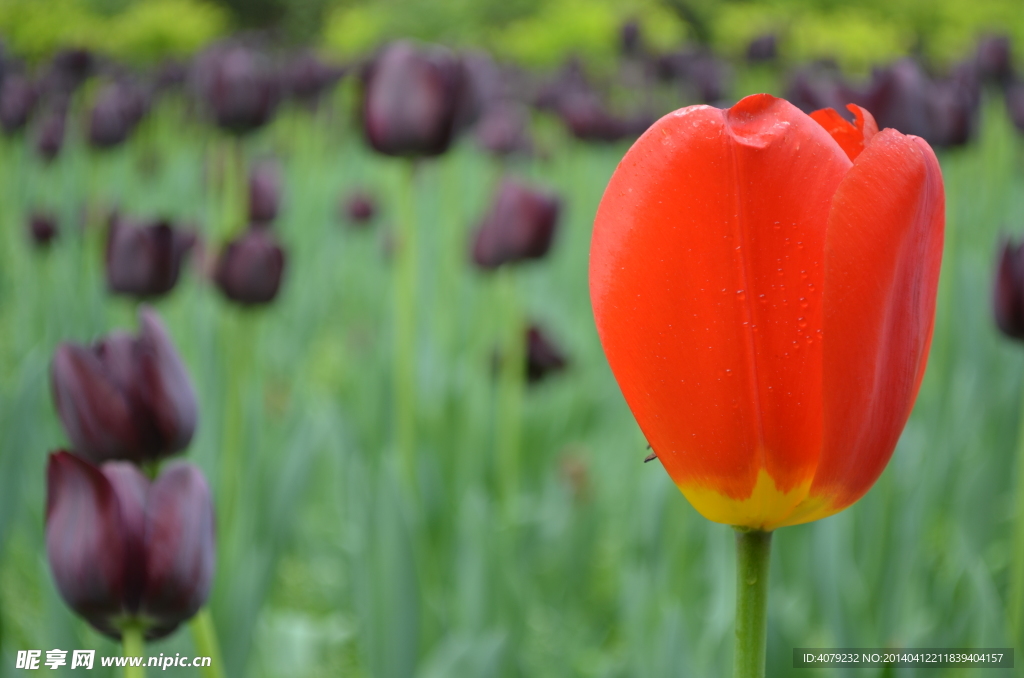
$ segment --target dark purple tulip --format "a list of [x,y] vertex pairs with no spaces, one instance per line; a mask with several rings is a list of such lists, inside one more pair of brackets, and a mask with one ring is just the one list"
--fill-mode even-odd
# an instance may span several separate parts
[[45,77],[46,89],[50,92],[65,95],[70,95],[93,74],[96,68],[96,59],[92,53],[87,50],[79,48],[72,48],[63,50],[55,54],[52,59]]
[[475,138],[480,147],[493,154],[499,156],[528,152],[532,146],[527,129],[528,123],[528,115],[526,110],[511,103],[490,106],[476,125]]
[[622,54],[629,58],[635,58],[641,56],[643,48],[642,34],[640,24],[635,20],[631,20],[626,22],[620,27],[619,36],[620,49]]
[[1013,123],[1019,132],[1024,133],[1024,84],[1019,82],[1010,86],[1007,90],[1005,99],[1008,112]]
[[934,82],[929,96],[930,128],[928,141],[935,147],[949,147],[963,145],[971,140],[975,126],[976,107],[972,105],[971,96],[956,80]]
[[280,100],[281,90],[280,80],[267,58],[259,52],[241,45],[223,45],[209,51],[196,61],[193,72],[197,90],[217,125],[235,134],[251,132],[267,123],[273,115]]
[[418,47],[408,42],[395,42],[386,47],[366,69],[363,79],[362,118],[365,137],[374,150],[386,155],[414,157],[440,155],[448,149],[453,137],[463,78],[463,69],[454,54],[441,47]]
[[626,138],[628,132],[625,121],[611,114],[594,93],[578,93],[563,97],[558,108],[559,115],[574,137],[582,141],[613,142]]
[[28,218],[28,232],[33,243],[38,247],[43,248],[49,246],[53,240],[57,237],[59,230],[57,224],[56,218],[51,214],[40,212],[35,212]]
[[63,106],[57,106],[48,112],[40,123],[36,133],[36,150],[45,161],[49,162],[56,158],[63,145],[65,134],[66,111]]
[[543,257],[550,249],[560,209],[560,202],[556,196],[533,188],[515,179],[504,179],[501,184],[496,196],[475,237],[472,252],[473,259],[477,266],[485,270],[494,269],[504,264]]
[[173,227],[165,220],[147,223],[134,222],[114,213],[110,219],[106,248],[106,269],[108,289],[114,293],[144,298],[165,295],[176,285],[185,256],[195,243],[195,235]]
[[1010,38],[1005,35],[988,35],[979,40],[976,51],[975,57],[978,73],[983,79],[1005,85],[1013,78],[1013,64]]
[[20,74],[9,74],[2,81],[0,88],[0,124],[6,134],[13,134],[23,129],[27,123],[36,104],[38,93],[36,87],[31,80]]
[[89,141],[93,147],[102,149],[117,146],[125,141],[145,115],[149,105],[146,94],[138,86],[125,82],[114,82],[108,84],[100,91],[90,114],[89,133]]
[[189,73],[189,66],[184,62],[173,59],[166,59],[159,64],[154,79],[154,88],[160,92],[182,87],[187,81]]
[[689,63],[687,78],[689,84],[699,101],[708,104],[719,102],[725,96],[728,85],[729,75],[729,69],[725,62],[711,54],[705,53],[698,53]]
[[536,325],[532,325],[527,329],[526,338],[526,375],[529,383],[536,383],[551,373],[563,370],[568,362],[563,351]]
[[277,217],[281,192],[281,181],[276,163],[265,161],[255,165],[250,172],[248,185],[249,193],[249,216],[251,221],[260,224],[271,222]]
[[887,67],[875,70],[869,90],[862,104],[874,115],[880,129],[893,128],[905,134],[911,134],[930,140],[932,131],[930,121],[930,97],[932,84],[918,63],[913,59],[905,58]]
[[60,344],[55,353],[51,369],[52,389],[57,412],[75,451],[96,463],[117,459],[139,462],[159,459],[183,450],[191,441],[197,422],[196,397],[185,368],[157,314],[144,306],[139,313],[140,331],[136,338],[123,332],[114,332],[90,347],[68,342]]
[[576,58],[569,58],[551,79],[541,85],[533,98],[533,104],[538,110],[558,112],[564,98],[582,95],[595,96],[586,74],[585,69],[581,61]]
[[776,60],[778,56],[777,36],[773,33],[765,33],[754,38],[748,45],[746,52],[746,57],[749,62],[754,63],[762,63]]
[[285,254],[268,229],[250,229],[240,237],[229,243],[221,253],[216,265],[214,277],[216,283],[227,298],[242,305],[254,305],[267,304],[275,298],[279,290],[285,265]]
[[501,69],[488,54],[477,51],[460,54],[459,61],[460,75],[453,136],[457,135],[477,123],[488,108],[496,104],[505,96],[506,82]]
[[1024,243],[1018,245],[1008,238],[1003,240],[995,280],[993,298],[994,315],[998,328],[1008,337],[1019,340],[1024,340]]
[[345,69],[340,67],[328,65],[311,52],[306,51],[299,54],[289,61],[283,72],[283,80],[284,86],[291,97],[308,105],[315,105],[321,97],[335,86],[345,73]]
[[164,637],[200,610],[209,595],[215,567],[214,514],[209,488],[199,468],[182,461],[168,466],[153,483],[134,465],[124,462],[109,462],[98,466],[65,451],[51,453],[47,470],[46,538],[48,559],[57,588],[67,604],[100,632],[119,639],[126,624],[142,624],[148,639]]
[[850,115],[846,108],[847,103],[864,101],[864,94],[850,86],[844,79],[835,64],[831,62],[818,62],[793,73],[787,86],[786,99],[807,113],[826,108],[832,108],[842,115]]
[[356,191],[348,196],[344,199],[342,212],[346,219],[356,225],[368,225],[373,219],[376,213],[376,205],[374,199],[368,193],[361,191]]

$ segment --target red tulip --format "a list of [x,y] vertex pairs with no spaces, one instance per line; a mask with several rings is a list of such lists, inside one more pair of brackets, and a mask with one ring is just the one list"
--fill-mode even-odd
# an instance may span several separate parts
[[590,286],[597,327],[607,358],[638,423],[669,474],[699,512],[717,522],[767,530],[822,518],[851,505],[869,489],[887,464],[917,396],[930,344],[944,229],[944,194],[939,165],[925,141],[888,129],[876,134],[870,113],[856,107],[858,126],[847,124],[832,110],[808,116],[784,100],[754,94],[727,110],[695,105],[665,116],[636,142],[613,175],[597,213],[591,250]]
[[117,639],[126,624],[142,624],[149,638],[164,637],[199,610],[207,598],[213,578],[215,556],[213,507],[208,487],[200,470],[191,464],[179,462],[167,467],[152,484],[134,465],[124,462],[109,462],[99,467],[63,450],[51,455],[47,471],[46,541],[48,558],[57,588],[67,604],[100,631]]

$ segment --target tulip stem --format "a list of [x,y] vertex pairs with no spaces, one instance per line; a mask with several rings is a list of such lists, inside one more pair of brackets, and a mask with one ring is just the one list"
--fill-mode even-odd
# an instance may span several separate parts
[[766,659],[768,580],[772,532],[736,528],[737,564],[737,585],[734,670],[734,678],[764,678]]
[[1010,598],[1010,631],[1012,635],[1011,641],[1015,647],[1021,647],[1022,640],[1022,622],[1024,622],[1024,395],[1022,395],[1016,455],[1016,477],[1014,493],[1015,507],[1011,557]]
[[[127,625],[122,632],[123,656],[129,658],[144,658],[144,645],[143,634],[140,627],[133,625]],[[144,678],[145,674],[145,668],[141,660],[138,665],[133,665],[130,661],[125,665],[124,678]]]
[[190,623],[190,628],[197,655],[201,657],[209,657],[211,661],[209,666],[200,667],[200,671],[204,678],[225,678],[220,653],[216,629],[208,608],[202,608],[193,618]]
[[411,161],[405,169],[403,184],[397,192],[398,203],[397,230],[394,252],[393,273],[394,331],[393,392],[395,441],[401,469],[410,489],[415,492],[416,486],[416,363],[416,315],[417,235],[415,208],[415,165]]
[[514,513],[514,503],[519,489],[522,394],[524,385],[525,359],[524,330],[515,282],[515,272],[504,265],[497,273],[498,303],[503,312],[504,323],[501,329],[501,355],[498,379],[497,408],[495,424],[495,449],[501,499],[508,517]]

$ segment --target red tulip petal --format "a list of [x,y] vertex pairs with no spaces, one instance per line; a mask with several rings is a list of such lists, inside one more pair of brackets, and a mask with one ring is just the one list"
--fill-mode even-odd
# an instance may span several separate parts
[[869,111],[854,104],[850,104],[846,107],[855,115],[855,125],[850,123],[832,108],[821,109],[813,112],[809,115],[824,128],[839,144],[846,153],[850,160],[855,160],[865,147],[879,130],[876,121]]
[[873,484],[887,464],[912,409],[926,365],[934,318],[935,302],[943,243],[944,195],[940,168],[932,150],[923,140],[888,129],[878,134],[857,160],[835,194],[826,240],[823,392],[824,400],[824,434],[823,451],[808,500],[785,524],[803,523],[837,512],[860,498]]
[[121,516],[118,499],[110,483],[97,467],[74,455],[60,450],[50,456],[47,472],[46,544],[48,557],[56,585],[66,603],[74,610],[106,633],[116,633],[111,625],[112,621],[123,613],[123,596],[125,573],[125,549]]
[[591,250],[590,281],[596,323],[607,357],[634,415],[668,472],[699,511],[714,521],[759,527],[788,513],[806,494],[821,446],[821,340],[825,231],[833,194],[851,164],[836,142],[813,120],[786,101],[755,94],[726,111],[704,106],[688,107],[662,118],[635,143],[613,175],[597,214]]

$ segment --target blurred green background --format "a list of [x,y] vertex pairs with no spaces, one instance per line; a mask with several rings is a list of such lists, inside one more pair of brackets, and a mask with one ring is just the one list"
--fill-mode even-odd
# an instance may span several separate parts
[[[586,277],[590,227],[605,184],[629,144],[586,145],[574,140],[552,119],[536,114],[532,131],[544,153],[502,167],[466,140],[418,172],[412,201],[418,229],[416,315],[417,490],[403,487],[391,437],[391,274],[385,245],[405,185],[403,164],[368,151],[352,116],[357,90],[350,78],[315,112],[292,106],[243,144],[246,158],[278,157],[285,173],[284,210],[275,228],[289,251],[283,295],[268,309],[244,313],[224,302],[193,267],[169,296],[156,302],[197,384],[200,428],[189,452],[219,496],[229,484],[239,496],[238,510],[220,523],[217,578],[211,602],[228,676],[369,678],[628,677],[724,676],[731,667],[734,559],[731,530],[701,518],[654,463],[604,361],[591,318]],[[999,92],[985,91],[979,138],[966,147],[940,152],[948,199],[947,243],[931,362],[918,404],[889,468],[863,501],[833,518],[780,531],[776,536],[770,599],[769,676],[1014,676],[993,670],[793,670],[792,647],[1022,647],[1008,630],[1015,463],[1024,353],[995,332],[988,305],[998,234],[1024,231],[1024,143],[1007,118]],[[63,46],[84,46],[140,65],[189,54],[237,29],[265,29],[285,45],[311,45],[336,58],[352,58],[395,36],[412,36],[462,47],[487,47],[502,58],[544,69],[578,53],[596,70],[615,68],[620,23],[636,18],[656,50],[701,43],[736,57],[754,35],[775,30],[785,64],[832,56],[854,73],[912,52],[944,65],[969,53],[979,35],[997,29],[1024,45],[1024,10],[1011,0],[766,1],[459,0],[394,2],[134,0],[0,0],[0,33],[10,51],[36,62]],[[103,655],[121,651],[66,610],[48,575],[43,532],[45,453],[66,443],[49,394],[48,363],[58,341],[88,341],[114,328],[135,328],[134,305],[104,291],[101,230],[80,227],[86,205],[118,205],[128,213],[163,214],[195,224],[212,243],[228,236],[204,173],[217,159],[219,138],[173,96],[155,108],[128,144],[102,155],[89,151],[75,122],[59,161],[45,165],[22,138],[0,138],[0,676],[13,676],[17,649],[96,648]],[[470,268],[467,245],[500,176],[509,170],[557,190],[565,204],[552,255],[497,278]],[[494,348],[502,343],[509,288],[525,316],[542,324],[568,353],[570,367],[522,394],[520,483],[507,506],[495,450],[504,412],[493,372]],[[337,215],[338,197],[357,187],[376,194],[383,215],[370,232],[343,228]],[[64,225],[60,240],[46,253],[34,250],[23,232],[25,216],[38,206],[52,209]],[[732,99],[757,90],[783,94],[781,71],[738,64]],[[184,629],[146,651],[195,654]]]

